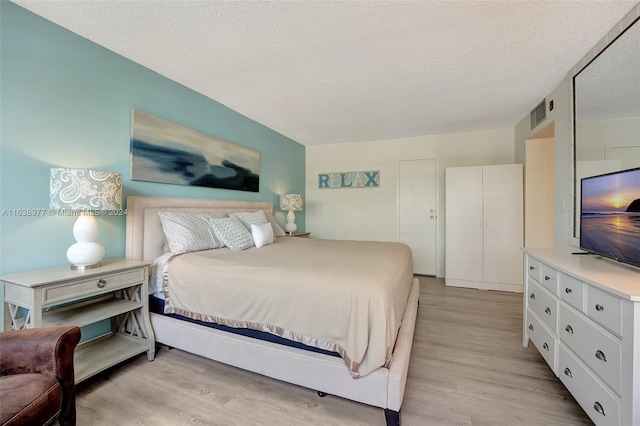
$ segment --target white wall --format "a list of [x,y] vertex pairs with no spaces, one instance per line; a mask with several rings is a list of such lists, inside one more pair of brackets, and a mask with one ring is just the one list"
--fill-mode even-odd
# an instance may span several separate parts
[[[306,147],[306,231],[312,232],[311,236],[316,238],[397,241],[397,183],[397,160],[411,159],[436,158],[438,167],[438,217],[437,276],[444,277],[444,210],[445,206],[444,187],[444,170],[448,167],[500,164],[510,164],[514,162],[514,128],[500,129],[474,132],[416,137],[390,140],[311,146]],[[324,173],[380,170],[380,187],[361,189],[318,189],[318,173]]]
[[[576,154],[576,161],[589,161],[608,160],[612,158],[607,155],[606,149],[628,147],[638,148],[640,145],[640,117],[628,117],[626,118],[580,122],[576,123],[576,138],[580,141]],[[637,150],[626,149],[626,155],[632,158],[621,158],[630,162],[622,167],[624,168],[640,167],[640,156],[631,155],[637,153]]]
[[555,136],[554,153],[555,160],[554,169],[554,247],[561,249],[575,248],[575,243],[572,237],[573,217],[573,137],[571,88],[570,79],[566,78],[551,94],[546,97],[547,105],[553,100],[554,107],[553,111],[547,111],[547,118],[534,129],[530,129],[530,119],[528,115],[519,122],[515,129],[515,157],[517,162],[524,162],[525,150],[525,141],[531,138],[543,128],[554,122],[554,138]]
[[[555,149],[554,206],[555,210],[554,219],[554,247],[561,250],[575,250],[579,243],[577,239],[573,237],[573,218],[574,214],[573,201],[574,192],[573,163],[573,130],[572,77],[598,54],[628,26],[640,16],[640,3],[629,12],[629,14],[617,25],[592,49],[585,56],[568,74],[566,78],[546,97],[547,103],[554,100],[554,111],[547,111],[547,118],[534,129],[530,129],[530,119],[527,114],[515,127],[515,162],[524,163],[525,149],[525,141],[553,122],[555,126]],[[633,119],[625,122],[624,131],[632,134],[637,124]],[[602,122],[598,131],[613,134],[609,124],[614,124],[612,119],[606,127]],[[616,133],[616,137],[620,137],[620,133]]]

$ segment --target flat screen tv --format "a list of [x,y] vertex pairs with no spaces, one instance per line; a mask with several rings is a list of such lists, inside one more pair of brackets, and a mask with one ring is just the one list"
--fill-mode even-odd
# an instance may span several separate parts
[[580,248],[588,252],[640,267],[640,167],[617,172],[584,178],[581,181],[581,209],[580,232]]

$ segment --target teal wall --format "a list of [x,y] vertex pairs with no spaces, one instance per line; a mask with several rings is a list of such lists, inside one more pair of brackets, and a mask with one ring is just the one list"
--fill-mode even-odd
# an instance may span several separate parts
[[[12,3],[0,0],[0,210],[4,215],[0,217],[0,274],[66,265],[66,250],[73,242],[72,229],[74,217],[17,217],[9,215],[11,209],[48,209],[49,171],[51,167],[89,168],[123,173],[124,196],[136,195],[228,199],[277,202],[278,194],[286,192],[304,193],[305,171],[305,150],[304,146],[222,105],[148,69],[72,33]],[[207,133],[261,151],[260,193],[131,181],[129,172],[130,116],[132,109],[138,109]],[[100,243],[106,247],[106,258],[125,256],[125,217],[99,217]],[[305,225],[304,212],[299,212],[295,219],[301,231]],[[280,211],[275,217],[282,224],[286,221]]]

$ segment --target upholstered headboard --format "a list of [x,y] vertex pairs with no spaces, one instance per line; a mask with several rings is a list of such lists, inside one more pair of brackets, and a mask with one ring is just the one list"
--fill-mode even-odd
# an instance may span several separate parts
[[165,239],[158,213],[160,211],[178,211],[196,213],[219,213],[250,212],[260,210],[265,211],[267,217],[273,224],[273,204],[268,202],[234,201],[203,199],[173,198],[138,196],[127,197],[126,238],[126,257],[130,259],[145,260],[150,261],[163,254],[163,247]]

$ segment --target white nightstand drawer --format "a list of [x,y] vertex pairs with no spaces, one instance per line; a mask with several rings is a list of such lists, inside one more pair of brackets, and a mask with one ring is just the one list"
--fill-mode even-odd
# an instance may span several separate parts
[[104,293],[144,282],[145,279],[144,274],[145,268],[133,270],[121,273],[97,277],[81,281],[72,281],[57,285],[46,287],[42,289],[42,303],[44,307],[60,304],[70,301],[77,300],[82,297],[88,297]]
[[529,306],[545,323],[551,330],[552,332],[556,333],[557,327],[558,315],[559,301],[542,288],[538,283],[530,279],[529,280],[529,289],[528,300]]
[[610,294],[588,285],[587,292],[587,315],[619,336],[621,336],[621,328],[622,300]]
[[560,289],[560,298],[565,301],[577,309],[584,312],[584,308],[585,290],[586,284],[573,277],[560,273],[559,279]]
[[540,267],[541,265],[539,261],[529,256],[527,256],[527,261],[528,265],[527,270],[529,276],[538,281],[540,280]]
[[529,307],[527,317],[527,325],[529,338],[531,339],[547,363],[555,373],[556,371],[557,349],[557,341],[552,334],[537,317],[535,313]]
[[558,272],[554,269],[543,263],[541,266],[540,283],[551,292],[555,295],[559,294],[558,293]]
[[617,393],[620,393],[621,346],[620,341],[611,334],[586,318],[565,305],[561,305],[559,329],[560,340],[564,343],[610,387]]
[[595,377],[592,374],[586,366],[572,354],[570,350],[560,343],[559,348],[559,359],[558,368],[559,378],[588,415],[596,425],[620,425],[620,401],[610,390]]

